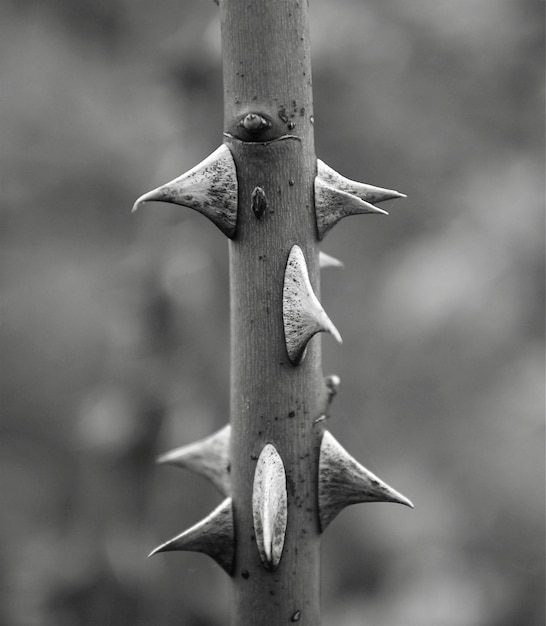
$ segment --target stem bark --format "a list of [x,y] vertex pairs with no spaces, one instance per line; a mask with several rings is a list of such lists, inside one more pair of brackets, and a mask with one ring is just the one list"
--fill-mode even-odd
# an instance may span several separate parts
[[[321,369],[320,339],[316,336],[309,342],[303,363],[293,366],[286,351],[282,315],[284,274],[289,252],[295,243],[304,251],[312,287],[319,297],[318,243],[313,188],[317,165],[314,147],[310,47],[308,31],[308,8],[306,0],[220,0],[224,78],[224,115],[226,140],[236,163],[239,191],[236,237],[230,243],[231,319],[231,470],[236,552],[231,626],[276,626],[295,622],[307,626],[320,625],[320,550],[317,495],[319,449],[323,426],[315,421],[327,408],[327,392]],[[255,541],[252,508],[252,492],[257,460],[265,444],[273,444],[284,462],[287,484],[288,519],[282,559],[274,572],[263,567]],[[260,141],[249,141],[239,123],[249,113],[258,113],[272,123]],[[266,206],[259,218],[252,209],[252,195],[257,186],[265,193]]]

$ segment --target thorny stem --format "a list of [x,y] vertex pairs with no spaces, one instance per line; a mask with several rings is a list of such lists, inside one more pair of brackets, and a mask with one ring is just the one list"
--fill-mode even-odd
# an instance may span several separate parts
[[[294,366],[287,357],[283,328],[282,301],[284,272],[291,246],[298,244],[304,252],[315,293],[319,292],[318,244],[313,202],[313,183],[316,172],[314,145],[310,52],[306,3],[293,0],[254,0],[251,5],[242,0],[220,1],[224,71],[224,103],[226,139],[236,162],[239,186],[237,236],[230,243],[231,315],[231,416],[232,432],[231,467],[236,548],[232,626],[275,626],[297,620],[302,625],[315,626],[320,623],[319,604],[319,536],[317,502],[317,469],[322,424],[314,421],[324,410],[327,396],[321,370],[320,341],[316,338],[310,342],[303,364]],[[252,488],[257,459],[264,445],[272,442],[283,460],[287,477],[288,523],[281,562],[273,573],[262,566],[256,544],[252,519]],[[270,124],[259,142],[248,142],[248,131],[238,123],[249,113],[260,113]],[[268,206],[259,220],[253,212],[251,198],[256,186],[264,190]],[[285,135],[293,136],[263,145],[267,141]]]
[[306,3],[295,0],[220,0],[224,66],[224,144],[189,172],[137,199],[134,209],[148,202],[170,202],[197,210],[211,220],[230,240],[231,322],[231,425],[204,439],[161,456],[161,462],[173,463],[208,476],[226,498],[207,518],[152,551],[191,550],[207,553],[233,578],[232,626],[278,626],[292,622],[310,626],[320,625],[320,534],[344,507],[357,502],[389,501],[411,506],[411,502],[353,459],[324,427],[324,417],[340,382],[336,376],[322,377],[319,332],[329,332],[340,342],[341,337],[318,300],[321,257],[317,244],[343,216],[383,212],[374,203],[403,196],[398,192],[348,180],[316,158],[314,148],[311,72]]

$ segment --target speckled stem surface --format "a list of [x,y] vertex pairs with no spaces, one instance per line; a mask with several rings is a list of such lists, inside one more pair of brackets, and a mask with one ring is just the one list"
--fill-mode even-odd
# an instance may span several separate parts
[[[231,419],[231,472],[235,537],[234,586],[231,626],[275,626],[294,624],[313,626],[320,624],[320,556],[317,499],[318,466],[322,424],[314,422],[325,410],[328,397],[321,370],[320,337],[311,338],[303,363],[296,366],[290,362],[285,344],[282,309],[284,272],[291,248],[296,243],[304,253],[313,290],[319,296],[318,240],[313,203],[313,190],[316,167],[313,132],[311,72],[306,0],[220,0],[224,73],[225,140],[233,155],[237,170],[239,192],[236,236],[230,242],[231,317]],[[274,572],[263,567],[255,538],[252,505],[253,482],[258,458],[268,442],[274,446],[284,463],[287,486],[287,525],[282,557]],[[240,122],[249,113],[258,113],[270,123],[256,138]],[[253,191],[261,187],[260,216],[253,209]]]

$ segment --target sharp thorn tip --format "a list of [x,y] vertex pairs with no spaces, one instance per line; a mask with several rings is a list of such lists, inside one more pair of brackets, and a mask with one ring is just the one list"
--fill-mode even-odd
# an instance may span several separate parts
[[400,503],[401,504],[406,506],[409,508],[414,509],[415,507],[413,503],[410,499],[403,496],[403,501],[401,498]]

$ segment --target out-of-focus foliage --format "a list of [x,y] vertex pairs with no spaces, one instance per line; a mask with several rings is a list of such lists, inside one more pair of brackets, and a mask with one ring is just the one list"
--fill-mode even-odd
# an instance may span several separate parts
[[[222,142],[221,64],[217,7],[204,1],[11,0],[0,7],[0,138],[3,312],[2,367],[3,388],[0,451],[0,623],[10,626],[169,625],[201,626],[227,623],[229,581],[220,569],[203,555],[169,554],[146,560],[148,550],[205,516],[220,498],[202,478],[153,465],[154,454],[209,434],[227,421],[229,391],[227,242],[220,233],[198,214],[178,207],[148,207],[132,218],[130,208],[137,195],[189,169]],[[349,217],[327,236],[324,250],[344,260],[346,269],[323,274],[322,303],[346,340],[341,348],[324,338],[325,370],[340,375],[342,383],[328,427],[353,455],[416,503],[415,511],[384,504],[353,506],[339,516],[324,535],[323,623],[341,626],[538,626],[543,623],[544,565],[544,335],[543,93],[544,3],[538,0],[314,0],[311,4],[317,150],[321,158],[348,177],[405,191],[410,199],[391,204],[391,218]]]

